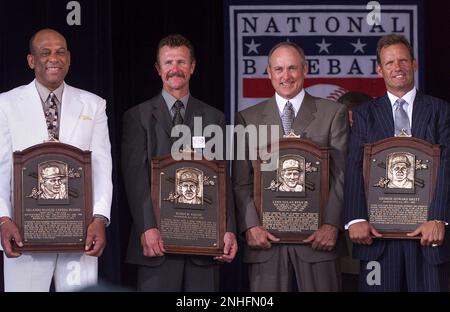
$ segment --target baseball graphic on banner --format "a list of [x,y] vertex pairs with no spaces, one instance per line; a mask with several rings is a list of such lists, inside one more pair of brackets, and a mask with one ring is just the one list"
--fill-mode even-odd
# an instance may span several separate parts
[[328,99],[334,101],[336,101],[349,90],[346,89],[337,85],[329,84],[315,84],[304,89],[311,95],[317,97]]

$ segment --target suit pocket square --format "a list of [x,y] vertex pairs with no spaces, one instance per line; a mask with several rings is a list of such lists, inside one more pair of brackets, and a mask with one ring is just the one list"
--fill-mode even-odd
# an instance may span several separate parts
[[93,119],[89,116],[85,115],[81,115],[79,119],[82,120],[91,120]]

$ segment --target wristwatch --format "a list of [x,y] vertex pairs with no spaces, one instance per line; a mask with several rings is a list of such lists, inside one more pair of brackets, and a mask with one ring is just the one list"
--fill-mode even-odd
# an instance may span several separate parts
[[93,218],[98,218],[102,220],[106,228],[107,227],[110,225],[110,220],[104,216],[100,214],[95,214],[94,213]]

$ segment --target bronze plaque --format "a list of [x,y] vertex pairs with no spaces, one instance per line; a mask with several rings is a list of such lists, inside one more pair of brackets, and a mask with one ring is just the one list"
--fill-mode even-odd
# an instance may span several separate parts
[[14,249],[18,251],[53,251],[57,252],[72,251],[84,251],[86,232],[92,217],[91,160],[91,152],[81,150],[73,146],[57,142],[50,142],[36,145],[19,152],[14,152],[14,220],[18,227],[23,240],[24,246],[20,248],[15,245]]
[[[253,163],[254,175],[254,201],[263,227],[280,239],[280,243],[300,243],[320,227],[324,208],[328,198],[329,187],[328,183],[329,157],[328,149],[320,147],[309,140],[297,138],[284,138],[279,141],[279,149],[272,150],[270,146],[266,150],[271,152]],[[261,166],[265,163],[260,159],[270,159],[278,154],[277,169],[270,171],[263,171]]]
[[440,150],[439,145],[434,145],[420,139],[409,137],[391,137],[372,144],[366,144],[364,150],[364,175],[369,221],[385,238],[405,238],[420,239],[420,236],[414,237],[409,237],[405,234],[411,232],[427,220],[428,214],[428,208],[433,198],[436,177],[439,165]]
[[205,255],[219,256],[223,254],[223,239],[226,227],[226,184],[225,161],[194,160],[194,153],[189,153],[192,160],[175,160],[169,155],[152,160],[152,198],[154,211],[167,254],[168,253]]

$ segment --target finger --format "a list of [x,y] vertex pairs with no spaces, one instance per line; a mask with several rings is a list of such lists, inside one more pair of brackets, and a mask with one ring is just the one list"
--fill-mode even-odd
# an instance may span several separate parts
[[13,250],[11,242],[9,240],[5,240],[4,239],[3,244],[5,255],[9,258],[15,258],[20,256],[21,254],[20,252],[16,252]]
[[309,243],[313,242],[315,238],[315,234],[314,233],[312,234],[307,238],[304,240],[302,241],[305,243]]
[[230,250],[229,255],[232,259],[234,259],[237,253],[238,249],[238,247],[237,242],[233,242],[232,246]]
[[162,254],[163,256],[166,251],[165,249],[163,240],[159,240],[159,249],[161,250]]
[[263,250],[264,249],[268,249],[271,248],[271,244],[270,241],[266,240],[262,245]]
[[94,240],[94,236],[93,234],[88,232],[85,243],[85,251],[89,251],[92,247]]
[[92,249],[86,252],[86,255],[98,257],[100,257],[102,254],[106,244],[105,245],[105,240],[97,236],[94,236],[92,244]]
[[229,254],[231,246],[231,242],[229,241],[225,241],[223,252],[224,255],[225,253],[225,255]]
[[99,245],[101,244],[96,244],[95,241],[92,245],[92,249],[84,253],[87,254],[85,255],[96,257],[100,257],[103,251],[103,248]]
[[280,239],[274,235],[269,232],[267,232],[267,238],[271,241],[277,242],[281,240]]
[[377,231],[374,227],[371,227],[371,229],[370,233],[376,237],[382,237],[383,235]]
[[363,244],[367,245],[371,245],[373,242],[372,238],[370,236],[364,240]]
[[426,239],[426,238],[422,236],[421,240],[420,241],[421,245],[424,246],[430,246],[431,244],[432,243],[427,240],[429,239]]
[[216,261],[217,259],[217,261],[229,263],[232,262],[233,259],[234,258],[229,255],[223,255],[218,257],[217,257]]
[[158,243],[156,243],[152,244],[152,249],[155,256],[163,256],[164,254],[160,247],[159,242],[158,240]]
[[23,247],[23,244],[21,236],[18,230],[17,230],[13,232],[13,237],[15,242],[19,247]]
[[414,231],[410,233],[405,234],[409,237],[413,237],[419,235],[421,232],[421,227],[418,228]]
[[236,255],[237,251],[237,243],[231,242],[229,245],[229,249],[227,253],[226,254],[224,249],[224,254],[217,258],[219,259],[216,259],[220,261],[223,260],[224,262],[228,262],[228,263],[232,261]]

